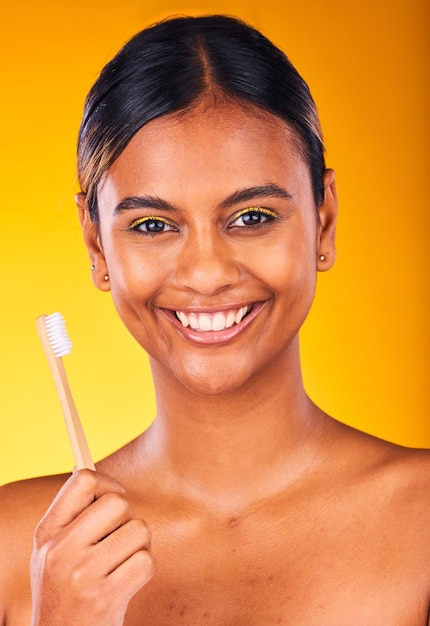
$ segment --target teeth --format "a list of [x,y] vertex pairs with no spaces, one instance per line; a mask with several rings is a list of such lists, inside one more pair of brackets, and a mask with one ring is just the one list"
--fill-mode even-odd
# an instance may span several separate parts
[[199,325],[197,317],[195,314],[190,314],[188,320],[189,318],[189,323],[192,329],[197,330],[199,327]]
[[188,315],[181,311],[176,311],[176,315],[184,327],[190,326],[193,330],[204,332],[213,331],[220,331],[232,327],[235,323],[239,324],[250,309],[247,305],[237,310],[219,311],[213,314],[209,313],[190,313]]
[[247,310],[247,307],[243,307],[239,309],[235,316],[235,320],[236,324],[240,323],[240,322],[244,316]]
[[226,317],[226,328],[230,328],[235,322],[235,316],[234,311],[229,311]]
[[212,320],[210,315],[208,314],[199,314],[198,317],[199,326],[200,330],[205,331],[211,331],[213,330],[212,325]]
[[178,311],[180,312],[176,312],[176,313],[182,324],[185,327],[189,326],[190,324],[189,320],[186,314],[182,312]]
[[219,312],[214,314],[212,321],[212,330],[214,331],[218,331],[222,330],[227,327],[226,326],[226,317],[223,312]]

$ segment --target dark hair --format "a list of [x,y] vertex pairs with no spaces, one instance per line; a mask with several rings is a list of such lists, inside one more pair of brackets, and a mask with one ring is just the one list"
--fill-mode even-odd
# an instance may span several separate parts
[[102,175],[121,153],[138,130],[149,121],[167,114],[178,113],[190,109],[211,93],[258,107],[279,117],[295,132],[302,155],[309,167],[314,197],[317,207],[323,202],[324,147],[316,107],[307,85],[284,54],[258,31],[237,19],[221,15],[173,18],[159,23],[142,31],[133,37],[105,67],[87,97],[79,135],[78,152],[78,174],[82,192],[86,195],[92,221],[98,220],[97,197],[97,186]]

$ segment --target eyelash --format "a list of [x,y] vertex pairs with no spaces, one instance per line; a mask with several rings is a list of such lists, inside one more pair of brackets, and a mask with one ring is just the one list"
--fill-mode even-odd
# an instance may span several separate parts
[[162,224],[165,226],[169,226],[171,230],[177,232],[178,230],[176,226],[168,220],[164,218],[156,216],[147,216],[136,220],[131,223],[128,229],[130,231],[135,231],[143,233],[146,235],[153,236],[167,232],[164,229],[159,231],[153,232],[146,230],[141,230],[138,228],[144,224],[155,223]]
[[[274,220],[278,217],[276,213],[270,209],[259,207],[251,207],[242,210],[235,214],[229,225],[229,228],[238,228],[247,229],[247,230],[260,227],[266,223]],[[239,226],[234,226],[234,222],[246,215],[252,215],[256,216],[260,219],[257,223]],[[260,218],[263,216],[265,218],[262,222]]]
[[[258,228],[266,223],[277,219],[277,214],[273,211],[269,209],[260,207],[250,207],[240,211],[234,215],[228,226],[229,229],[237,228],[247,230]],[[178,232],[178,228],[171,222],[165,218],[157,216],[145,216],[132,222],[128,228],[129,231],[137,231],[146,235],[153,236],[171,231]],[[242,217],[251,215],[258,218],[258,222],[251,224],[235,225],[234,223]],[[162,225],[163,230],[153,231],[153,232],[144,229],[140,229],[141,226],[150,224],[151,223]],[[169,226],[169,230],[166,231],[165,226]],[[264,217],[263,221],[261,221],[261,217]]]

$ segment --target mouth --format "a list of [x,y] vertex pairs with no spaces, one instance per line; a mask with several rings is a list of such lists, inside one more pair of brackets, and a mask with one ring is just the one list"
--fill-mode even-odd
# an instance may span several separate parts
[[193,330],[199,332],[220,332],[230,328],[241,323],[244,318],[251,312],[253,305],[248,305],[237,308],[233,308],[225,311],[207,312],[194,312],[188,313],[179,310],[175,311],[176,317],[185,329],[189,327]]
[[174,310],[168,309],[161,309],[167,318],[185,339],[202,346],[220,345],[228,343],[240,336],[252,323],[264,307],[267,301],[258,301],[250,304],[234,307],[226,307],[222,309],[207,311]]

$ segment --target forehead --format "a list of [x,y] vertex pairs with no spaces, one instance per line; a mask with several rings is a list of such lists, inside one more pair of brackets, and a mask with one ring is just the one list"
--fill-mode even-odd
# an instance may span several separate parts
[[200,190],[211,194],[214,203],[238,188],[273,183],[294,188],[304,185],[310,187],[308,169],[301,156],[298,140],[293,130],[278,117],[253,107],[232,103],[218,103],[211,106],[202,104],[184,113],[169,115],[151,121],[138,131],[121,154],[108,170],[99,185],[99,201],[107,195],[124,196],[134,195],[143,191],[154,195],[174,197],[179,202],[184,194],[196,193]]

